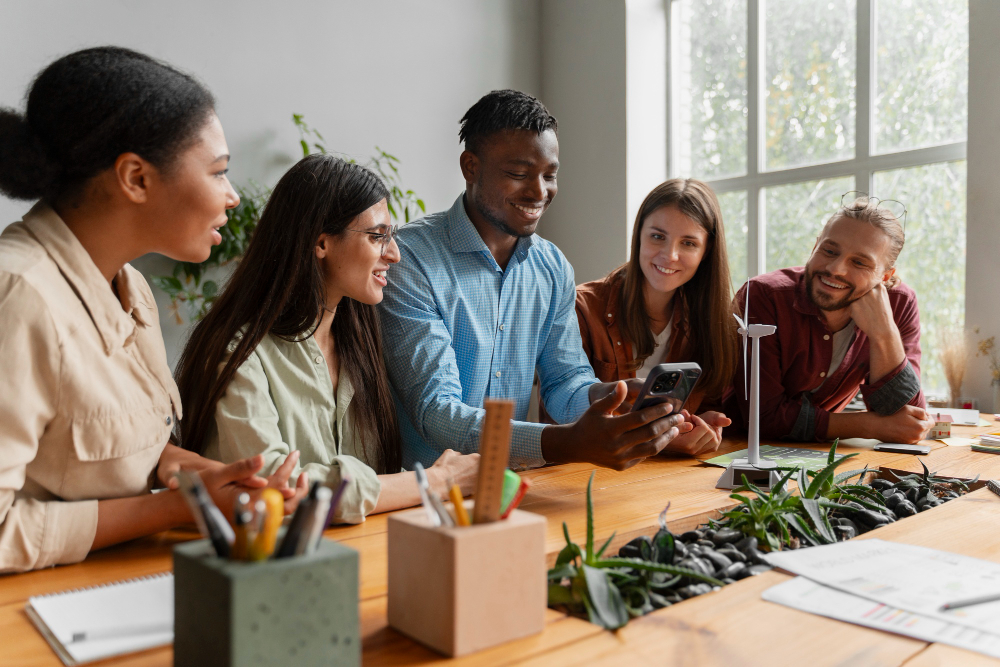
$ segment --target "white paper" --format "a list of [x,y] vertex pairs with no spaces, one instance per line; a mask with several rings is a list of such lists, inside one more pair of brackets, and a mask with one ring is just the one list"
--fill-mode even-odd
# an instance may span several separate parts
[[942,643],[1000,658],[1000,635],[988,633],[961,625],[910,612],[836,590],[801,576],[763,591],[762,599],[803,611],[880,630],[896,633],[924,641]]
[[[173,643],[174,594],[173,575],[166,574],[62,593],[30,598],[29,603],[54,637],[77,664]],[[73,635],[80,632],[119,636],[73,642]]]
[[953,425],[974,426],[980,425],[980,414],[978,410],[972,409],[940,408],[927,408],[932,418],[935,414],[950,415],[953,419]]
[[1000,635],[1000,600],[941,612],[940,607],[946,603],[1000,592],[1000,564],[923,547],[871,539],[773,553],[765,556],[772,565],[842,591],[942,621],[961,625]]

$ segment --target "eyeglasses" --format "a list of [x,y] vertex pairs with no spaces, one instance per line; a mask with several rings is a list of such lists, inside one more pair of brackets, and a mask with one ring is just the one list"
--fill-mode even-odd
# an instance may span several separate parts
[[841,207],[852,212],[859,212],[865,210],[873,201],[876,208],[883,208],[893,215],[901,224],[905,233],[907,209],[902,203],[897,200],[889,199],[881,199],[871,196],[867,192],[853,191],[848,191],[842,195],[841,202]]
[[366,234],[376,240],[381,242],[381,256],[384,257],[387,248],[395,236],[398,230],[398,225],[391,225],[387,227],[385,232],[380,232],[361,230],[347,229],[346,231]]

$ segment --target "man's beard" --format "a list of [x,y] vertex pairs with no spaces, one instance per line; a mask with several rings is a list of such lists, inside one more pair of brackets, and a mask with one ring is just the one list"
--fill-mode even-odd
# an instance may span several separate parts
[[[807,292],[811,301],[815,305],[821,310],[826,311],[836,311],[846,308],[861,297],[856,295],[856,286],[850,283],[838,279],[834,280],[830,274],[826,272],[813,273],[807,269],[806,274],[807,288]],[[836,301],[834,301],[825,295],[818,294],[815,288],[814,281],[815,277],[824,277],[833,282],[849,285],[847,295]]]
[[[499,231],[509,236],[517,238],[525,238],[533,235],[535,231],[527,232],[519,232],[508,225],[505,221],[502,215],[477,198],[473,203],[476,209],[490,225]],[[480,179],[479,185],[481,192],[482,186],[482,182]]]

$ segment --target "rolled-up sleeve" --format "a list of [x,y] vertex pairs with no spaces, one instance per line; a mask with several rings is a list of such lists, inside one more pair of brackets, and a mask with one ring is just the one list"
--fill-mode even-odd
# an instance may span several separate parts
[[372,512],[377,504],[381,489],[378,477],[373,469],[355,457],[344,455],[338,455],[330,467],[327,479],[327,485],[336,490],[345,477],[349,480],[332,517],[332,523],[358,524],[364,522],[366,516]]
[[42,299],[33,288],[15,276],[0,274],[0,321],[8,323],[0,327],[0,366],[3,370],[5,389],[0,400],[0,572],[24,571],[60,564],[79,562],[88,554],[96,536],[98,509],[96,500],[72,502],[42,500],[18,496],[25,483],[27,465],[34,460],[47,426],[56,415],[59,397],[61,352],[56,330],[47,310],[39,305]]
[[890,293],[890,299],[896,301],[893,305],[893,315],[899,331],[906,358],[894,370],[878,381],[870,384],[866,383],[861,386],[862,398],[870,411],[884,416],[896,413],[907,404],[926,409],[926,401],[921,387],[920,374],[921,357],[919,312],[916,300],[905,295]]

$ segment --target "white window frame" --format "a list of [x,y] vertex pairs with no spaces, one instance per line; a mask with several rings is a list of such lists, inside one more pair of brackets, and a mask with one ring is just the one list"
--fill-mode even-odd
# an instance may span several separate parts
[[[717,194],[744,190],[747,194],[747,276],[757,276],[766,271],[766,220],[763,196],[764,188],[815,180],[854,176],[856,190],[872,192],[875,172],[962,160],[967,158],[967,141],[963,141],[875,155],[873,134],[875,69],[875,0],[857,0],[856,81],[855,158],[784,169],[764,170],[765,72],[765,0],[747,0],[748,21],[747,48],[748,65],[747,80],[747,174],[740,176],[705,180]],[[679,151],[684,149],[684,143],[677,135],[677,120],[680,116],[678,100],[685,99],[674,74],[674,63],[682,62],[678,57],[680,21],[674,20],[679,0],[668,0],[668,50],[670,65],[667,70],[668,119],[667,173],[672,177],[691,175],[679,173]]]

